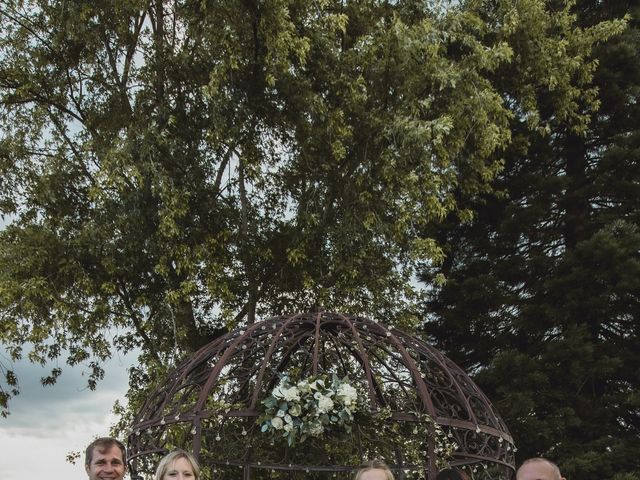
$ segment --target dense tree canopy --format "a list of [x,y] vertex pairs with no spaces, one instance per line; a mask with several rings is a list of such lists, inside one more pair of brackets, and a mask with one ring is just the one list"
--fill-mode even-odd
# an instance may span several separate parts
[[[531,132],[553,132],[565,125],[583,132],[597,101],[590,80],[594,67],[590,59],[592,45],[622,28],[619,22],[578,26],[568,3],[537,0],[482,2],[288,0],[236,0],[212,1],[114,0],[79,1],[5,0],[0,10],[0,208],[6,225],[0,234],[0,341],[17,360],[28,343],[30,360],[44,363],[64,355],[67,364],[87,363],[93,368],[92,387],[102,374],[100,364],[114,350],[141,349],[141,365],[132,375],[133,385],[146,386],[160,370],[228,328],[268,314],[307,309],[316,305],[361,312],[409,327],[415,325],[420,297],[414,278],[416,267],[437,265],[444,257],[436,227],[445,217],[455,225],[471,221],[478,199],[492,191],[492,182],[504,165],[504,152],[518,149]],[[9,388],[17,382],[7,365],[2,365]],[[4,387],[0,400],[5,407],[11,392]],[[53,382],[60,371],[57,367],[44,382]]]
[[[424,325],[431,337],[458,362],[474,372],[482,388],[494,400],[514,434],[521,458],[543,455],[558,460],[567,478],[640,478],[637,456],[640,446],[640,297],[640,164],[638,156],[640,109],[637,101],[640,87],[639,2],[603,2],[581,1],[573,7],[580,24],[587,28],[605,19],[630,17],[629,29],[594,50],[598,65],[592,82],[599,92],[600,106],[596,112],[581,103],[578,110],[590,118],[580,127],[557,117],[557,109],[542,98],[541,121],[550,127],[545,134],[533,135],[513,118],[514,140],[505,155],[505,167],[494,184],[501,194],[468,200],[467,207],[478,212],[475,220],[462,228],[452,219],[436,235],[448,258],[439,270],[425,271],[425,279],[436,274],[445,275],[448,283],[434,293],[426,304],[433,321]],[[504,88],[511,91],[515,86],[507,81]]]

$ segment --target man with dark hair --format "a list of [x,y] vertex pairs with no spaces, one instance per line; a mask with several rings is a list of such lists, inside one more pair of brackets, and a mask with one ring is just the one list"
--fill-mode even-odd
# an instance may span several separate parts
[[516,480],[566,480],[561,475],[559,468],[556,464],[546,459],[537,457],[538,458],[531,458],[524,461],[516,473]]
[[455,468],[448,468],[450,469],[445,469],[439,472],[436,477],[436,480],[469,480],[469,476],[462,470]]
[[108,437],[102,437],[93,441],[87,448],[85,452],[85,468],[90,480],[122,480],[126,472],[126,450],[124,445],[116,439]]

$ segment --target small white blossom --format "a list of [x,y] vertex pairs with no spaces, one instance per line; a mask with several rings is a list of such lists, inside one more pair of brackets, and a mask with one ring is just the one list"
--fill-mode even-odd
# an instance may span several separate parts
[[297,387],[301,393],[305,394],[310,392],[311,390],[311,386],[308,381],[304,380],[299,382],[298,381]]
[[295,404],[291,406],[288,411],[290,415],[294,416],[298,416],[301,414],[302,410],[300,405],[296,404]]
[[346,405],[350,405],[357,400],[358,394],[356,389],[347,383],[342,383],[339,387],[337,391],[337,396],[342,399],[343,403]]
[[293,387],[286,389],[282,389],[282,393],[284,398],[287,402],[294,401],[299,401],[300,399],[300,394],[299,390],[295,387]]
[[283,394],[284,387],[281,385],[279,385],[275,387],[272,392],[272,396],[277,399],[283,399],[284,397],[284,392]]
[[272,425],[274,429],[279,430],[283,428],[283,423],[284,425],[282,418],[278,417],[275,417],[271,419],[271,425]]
[[318,399],[318,412],[321,413],[326,413],[332,409],[334,405],[334,403],[332,399],[327,396],[321,395]]

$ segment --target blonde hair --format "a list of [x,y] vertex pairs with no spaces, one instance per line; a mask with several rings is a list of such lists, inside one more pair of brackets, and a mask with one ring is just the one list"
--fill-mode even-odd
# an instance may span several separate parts
[[377,469],[384,471],[386,476],[387,480],[394,480],[394,476],[389,468],[383,461],[379,460],[373,460],[363,464],[356,474],[355,480],[360,480],[361,476],[366,472],[370,470]]
[[199,480],[200,476],[200,469],[197,461],[192,454],[183,450],[174,450],[162,458],[159,463],[155,475],[155,480],[162,480],[164,476],[172,463],[181,458],[185,458],[190,464],[194,473],[194,480]]

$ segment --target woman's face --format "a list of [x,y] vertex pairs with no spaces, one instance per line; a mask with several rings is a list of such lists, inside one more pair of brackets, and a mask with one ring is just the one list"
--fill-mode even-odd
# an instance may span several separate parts
[[162,480],[195,480],[195,474],[192,466],[186,458],[182,457],[177,459],[170,464],[169,464],[168,468],[162,478]]
[[386,471],[381,469],[373,468],[362,473],[359,480],[387,480],[387,475]]

